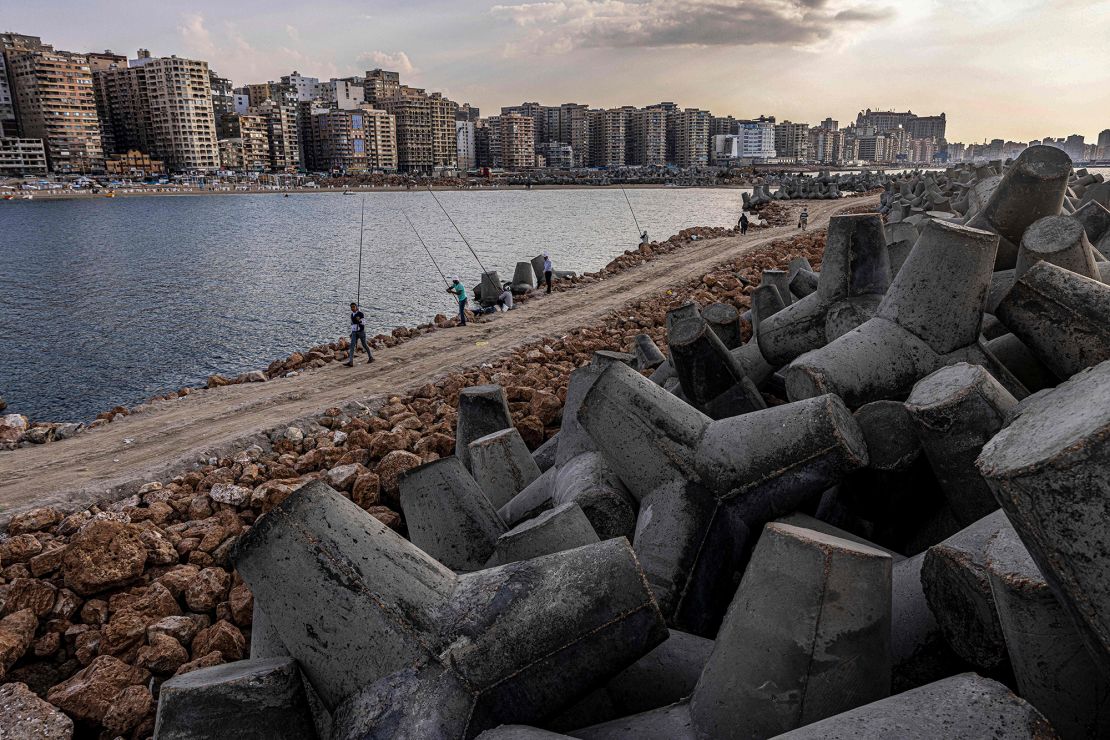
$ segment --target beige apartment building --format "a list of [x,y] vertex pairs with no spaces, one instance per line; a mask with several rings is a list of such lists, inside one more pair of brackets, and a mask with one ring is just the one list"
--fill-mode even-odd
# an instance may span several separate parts
[[320,106],[313,108],[308,118],[309,124],[305,139],[306,163],[309,170],[316,171],[358,173],[378,170],[391,172],[398,169],[398,151],[395,119],[389,112],[364,106],[353,110],[344,110]]
[[32,50],[18,47],[4,50],[21,139],[42,139],[50,170],[64,174],[102,172],[104,168],[104,154],[91,70],[86,55],[50,50]]
[[557,140],[571,145],[573,162],[575,167],[583,167],[588,166],[591,152],[590,141],[590,121],[588,104],[567,103],[559,106],[559,132]]
[[6,53],[17,50],[28,50],[53,51],[53,47],[47,44],[43,44],[40,37],[7,32],[0,34],[0,137],[18,138],[19,134],[15,107],[14,94],[11,88],[7,70]]
[[265,101],[256,107],[249,109],[251,113],[263,118],[266,123],[268,151],[268,170],[274,172],[296,172],[301,164],[297,110],[293,105],[280,103],[272,99]]
[[[403,172],[431,174],[446,168],[457,167],[457,147],[455,115],[459,105],[437,93],[428,94],[425,90],[402,85],[393,86],[371,80],[367,88],[372,91],[374,106],[384,110],[394,116],[396,126],[398,169]],[[392,92],[393,97],[378,97]]]
[[625,165],[625,141],[626,137],[625,126],[627,113],[623,108],[593,110],[589,111],[591,149],[589,161],[592,166],[608,167]]
[[666,113],[658,109],[633,109],[629,111],[626,124],[627,129],[625,158],[627,164],[646,166],[662,166],[666,164]]
[[687,109],[670,113],[667,122],[673,129],[674,153],[674,164],[679,167],[689,167],[706,166],[709,160],[708,153],[711,114],[707,111],[696,109]]
[[47,175],[48,170],[45,150],[41,139],[28,139],[13,137],[0,137],[0,176],[7,177],[22,177],[43,176]]
[[533,169],[536,164],[535,149],[535,125],[532,117],[513,113],[491,118],[491,125],[496,118],[496,140],[497,152],[494,163],[511,170]]

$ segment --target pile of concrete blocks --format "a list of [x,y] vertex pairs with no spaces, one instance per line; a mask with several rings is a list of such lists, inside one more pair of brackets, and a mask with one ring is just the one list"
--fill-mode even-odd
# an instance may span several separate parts
[[[742,198],[745,210],[762,206],[775,201],[792,200],[833,200],[842,197],[842,192],[862,192],[887,187],[892,181],[893,177],[882,172],[872,172],[865,170],[858,173],[832,175],[825,169],[814,175],[784,175],[775,179],[774,183],[757,183],[753,188],[753,193],[743,193]],[[917,171],[904,174],[908,177],[917,175]],[[778,185],[777,189],[772,190],[773,185]]]
[[[399,483],[407,540],[320,482],[302,488],[257,521],[231,557],[256,598],[251,659],[174,678],[160,688],[157,737],[503,738],[1091,738],[1110,737],[1110,286],[1102,281],[1090,210],[1065,211],[1075,187],[1096,188],[1053,149],[1033,146],[1001,173],[985,201],[962,219],[927,214],[915,224],[864,214],[833,217],[820,272],[803,259],[764,275],[752,298],[752,338],[744,343],[737,306],[684,304],[667,314],[667,352],[643,334],[625,351],[602,351],[570,376],[560,433],[531,453],[513,427],[502,388],[480,385],[460,392],[455,454],[405,472]],[[1014,247],[1012,267],[998,261],[1003,240]]]

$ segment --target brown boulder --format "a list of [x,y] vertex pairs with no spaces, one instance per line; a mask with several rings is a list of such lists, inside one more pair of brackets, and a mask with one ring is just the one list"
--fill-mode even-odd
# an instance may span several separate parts
[[128,686],[122,690],[115,696],[103,717],[102,722],[105,728],[112,732],[121,734],[129,731],[137,726],[154,708],[154,699],[149,689],[145,686]]
[[387,454],[378,465],[376,471],[379,477],[383,492],[394,495],[398,489],[398,478],[401,473],[414,468],[422,464],[422,459],[413,453],[400,450],[395,450]]
[[129,686],[144,685],[149,679],[149,674],[146,670],[127,664],[112,656],[102,655],[93,660],[90,664],[66,681],[53,687],[48,693],[47,701],[77,719],[98,723],[102,721],[118,694]]
[[201,570],[189,583],[185,588],[184,595],[185,602],[190,610],[196,612],[207,612],[213,610],[217,604],[225,599],[230,587],[231,577],[228,572],[220,568],[209,567]]
[[197,656],[205,656],[212,652],[218,652],[227,661],[236,661],[244,658],[246,654],[246,639],[239,629],[226,620],[219,620],[214,624],[198,633],[192,643],[192,655]]
[[22,534],[11,537],[0,543],[0,563],[7,564],[27,562],[42,551],[43,547],[41,542],[31,534]]
[[66,586],[81,595],[88,596],[110,588],[123,585],[141,576],[148,556],[147,550],[141,539],[141,532],[138,526],[111,520],[97,520],[89,523],[74,536],[63,557],[63,574]]
[[368,448],[372,458],[383,458],[392,452],[407,450],[411,440],[410,436],[405,429],[395,431],[380,431],[372,434]]
[[160,583],[155,582],[149,586],[146,592],[141,598],[116,612],[111,617],[104,629],[101,650],[101,654],[119,655],[141,644],[149,627],[165,617],[181,615],[180,607],[169,590]]
[[333,488],[338,491],[351,491],[352,488],[357,478],[368,471],[364,466],[356,463],[336,466],[329,470],[325,477],[326,482]]
[[448,456],[454,454],[455,442],[455,437],[445,434],[436,432],[424,436],[414,445],[413,452],[423,457],[423,456],[431,452],[437,454],[441,457]]
[[30,609],[25,609],[9,615],[0,620],[0,679],[3,679],[5,673],[27,650],[33,640],[38,623],[38,619]]
[[54,508],[42,507],[11,516],[7,531],[12,536],[37,532],[52,528],[63,520],[63,514]]
[[34,694],[25,683],[7,683],[0,686],[0,738],[7,740],[69,740],[73,734],[73,721],[60,711]]
[[534,416],[528,416],[513,424],[530,450],[534,450],[544,443],[545,439],[544,429],[544,425],[538,417]]
[[399,514],[384,506],[372,506],[365,510],[370,514],[387,526],[395,530],[399,528],[401,523],[401,518]]
[[254,600],[249,587],[244,583],[240,583],[231,589],[228,598],[228,605],[232,619],[239,627],[248,627],[252,625]]
[[152,642],[155,635],[162,634],[167,635],[183,645],[189,645],[199,632],[210,625],[211,621],[207,615],[193,614],[165,617],[147,628],[147,642]]
[[545,426],[553,424],[560,419],[562,412],[562,403],[556,394],[546,391],[537,391],[533,396],[530,404],[531,414],[539,419]]
[[175,676],[182,675],[197,670],[217,666],[223,664],[225,660],[219,651],[214,651],[183,665],[176,670]]
[[45,581],[31,578],[17,578],[12,580],[8,587],[7,594],[0,615],[6,615],[29,608],[37,617],[43,617],[50,613],[54,604],[57,590],[54,586]]
[[65,546],[57,546],[43,551],[29,560],[28,565],[32,574],[36,577],[41,577],[54,572],[60,567],[65,551]]
[[173,674],[179,667],[188,662],[189,656],[187,651],[175,638],[163,633],[155,633],[149,637],[149,644],[141,648],[137,654],[136,665],[157,674]]

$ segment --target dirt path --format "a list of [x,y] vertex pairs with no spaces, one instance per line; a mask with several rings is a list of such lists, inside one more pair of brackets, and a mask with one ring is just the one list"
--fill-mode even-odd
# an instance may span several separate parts
[[[144,482],[173,476],[202,460],[242,444],[253,435],[356,401],[367,403],[386,394],[399,394],[449,371],[471,366],[545,335],[559,336],[577,327],[593,323],[614,309],[710,271],[711,267],[794,232],[791,226],[757,231],[745,237],[705,240],[597,283],[539,298],[493,321],[425,334],[392,349],[378,351],[374,365],[359,363],[352,370],[335,363],[288,378],[277,379],[261,384],[233,385],[193,394],[62,441],[0,453],[0,525],[16,512],[45,504],[70,509],[128,494]],[[864,199],[809,202],[811,228],[820,229],[840,209],[862,204]]]

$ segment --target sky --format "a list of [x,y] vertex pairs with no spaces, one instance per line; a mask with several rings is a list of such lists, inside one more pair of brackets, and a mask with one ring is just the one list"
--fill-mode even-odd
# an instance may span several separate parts
[[484,116],[523,101],[585,103],[594,107],[641,106],[665,100],[745,119],[763,114],[814,124],[829,116],[846,126],[862,108],[910,110],[921,115],[947,113],[949,141],[976,142],[991,138],[1024,141],[1082,133],[1090,144],[1110,123],[1110,65],[1105,61],[1110,30],[1110,0],[502,0],[369,0],[195,0],[173,3],[156,0],[0,0],[0,29],[35,35],[59,49],[134,54],[142,46],[157,56],[176,55],[202,59],[237,85],[274,80],[292,71],[321,78],[359,74],[376,66],[400,72],[403,83],[443,92],[451,99],[479,106]]

